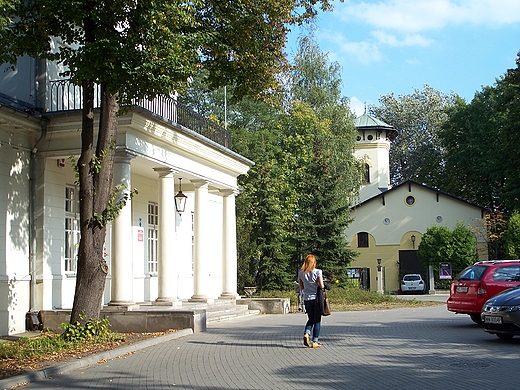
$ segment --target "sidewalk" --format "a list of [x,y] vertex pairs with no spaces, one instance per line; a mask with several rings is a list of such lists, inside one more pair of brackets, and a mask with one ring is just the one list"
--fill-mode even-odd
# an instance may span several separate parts
[[[103,360],[98,357],[78,368],[58,367],[51,373],[52,377],[27,384],[26,389],[169,389],[173,388],[218,390],[229,389],[335,389],[376,390],[411,389],[431,390],[444,389],[472,390],[480,388],[518,389],[518,382],[513,374],[517,368],[519,339],[506,342],[486,333],[465,315],[456,315],[447,311],[444,305],[428,307],[336,313],[324,318],[322,324],[322,349],[305,348],[301,342],[306,315],[299,313],[284,315],[262,315],[213,323],[207,331],[170,340],[161,339],[157,344],[125,354],[121,351],[113,351],[115,358]],[[1,381],[2,389],[8,385]]]

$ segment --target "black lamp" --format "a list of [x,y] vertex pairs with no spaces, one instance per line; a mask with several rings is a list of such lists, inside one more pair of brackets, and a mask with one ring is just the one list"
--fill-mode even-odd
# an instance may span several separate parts
[[175,206],[176,210],[180,215],[183,211],[184,213],[186,202],[187,196],[182,193],[182,192],[181,182],[182,178],[179,178],[179,192],[174,196],[175,202]]
[[411,238],[412,246],[413,249],[415,249],[415,242],[416,238],[415,235],[412,234],[410,238]]

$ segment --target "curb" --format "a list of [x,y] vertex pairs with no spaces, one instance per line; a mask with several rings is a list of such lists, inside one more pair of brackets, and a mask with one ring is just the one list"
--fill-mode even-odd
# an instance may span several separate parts
[[50,367],[40,370],[26,373],[0,380],[0,388],[4,390],[17,386],[37,381],[48,378],[74,370],[95,364],[100,360],[108,360],[152,346],[168,341],[194,334],[192,328],[187,328],[161,336],[137,342],[129,345],[106,351],[70,362]]

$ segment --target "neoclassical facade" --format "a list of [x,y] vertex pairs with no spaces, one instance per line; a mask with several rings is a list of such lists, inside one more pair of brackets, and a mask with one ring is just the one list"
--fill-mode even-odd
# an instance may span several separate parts
[[[148,301],[158,305],[177,305],[183,300],[210,302],[216,299],[237,299],[237,271],[235,198],[238,194],[237,177],[248,172],[253,162],[232,151],[229,133],[180,105],[172,98],[136,103],[133,109],[120,115],[113,185],[124,183],[127,189],[136,189],[137,193],[107,229],[105,255],[109,268],[103,304],[113,306],[130,306]],[[58,71],[46,62],[24,58],[15,71],[0,69],[0,281],[0,334],[7,335],[25,331],[27,313],[41,310],[70,309],[73,305],[77,249],[79,242],[79,211],[78,188],[71,158],[79,155],[81,143],[81,105],[79,89],[58,78]],[[186,206],[183,212],[176,211],[174,198],[181,188],[186,197]]]

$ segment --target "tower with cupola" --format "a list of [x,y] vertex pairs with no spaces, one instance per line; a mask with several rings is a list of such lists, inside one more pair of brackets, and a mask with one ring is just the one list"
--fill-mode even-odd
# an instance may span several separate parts
[[390,179],[390,170],[389,155],[391,142],[397,137],[397,131],[390,125],[369,115],[365,112],[364,114],[356,118],[354,122],[358,132],[357,139],[355,146],[354,155],[357,159],[363,163],[364,175],[364,183],[360,190],[360,203],[391,188]]

